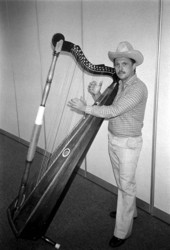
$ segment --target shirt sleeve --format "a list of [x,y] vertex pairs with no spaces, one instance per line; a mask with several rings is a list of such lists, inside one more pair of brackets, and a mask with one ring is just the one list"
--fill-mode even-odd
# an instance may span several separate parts
[[93,115],[97,117],[106,118],[112,118],[120,115],[131,110],[143,100],[144,96],[144,90],[143,86],[139,85],[132,85],[125,94],[120,97],[116,102],[113,102],[113,104],[109,106],[104,106],[106,105],[100,106],[95,105],[93,106],[86,106],[85,113],[87,113]]

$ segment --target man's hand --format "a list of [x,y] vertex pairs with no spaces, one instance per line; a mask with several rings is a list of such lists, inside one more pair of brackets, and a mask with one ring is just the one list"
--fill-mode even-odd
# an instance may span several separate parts
[[86,101],[81,97],[80,99],[76,98],[72,99],[68,102],[68,106],[72,108],[73,109],[84,112],[87,104],[86,105]]
[[89,83],[88,88],[88,92],[92,95],[100,95],[100,91],[102,86],[102,82],[97,83],[96,81],[93,81]]

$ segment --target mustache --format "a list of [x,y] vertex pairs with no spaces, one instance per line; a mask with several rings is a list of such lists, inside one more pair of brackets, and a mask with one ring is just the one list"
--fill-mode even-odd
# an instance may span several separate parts
[[121,73],[125,74],[125,72],[123,71],[119,71],[118,74],[122,74]]

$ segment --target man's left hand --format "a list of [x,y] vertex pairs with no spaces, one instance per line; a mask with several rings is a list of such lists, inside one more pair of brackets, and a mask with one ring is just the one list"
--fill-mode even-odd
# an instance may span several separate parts
[[76,98],[72,99],[68,102],[68,106],[76,110],[84,112],[86,107],[86,101],[81,97],[80,99]]

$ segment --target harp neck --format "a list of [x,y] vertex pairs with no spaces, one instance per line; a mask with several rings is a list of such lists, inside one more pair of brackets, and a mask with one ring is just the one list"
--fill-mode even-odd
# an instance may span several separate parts
[[82,68],[82,69],[91,74],[98,75],[102,75],[109,76],[115,80],[116,82],[117,77],[115,73],[115,69],[111,67],[107,66],[106,66],[103,64],[101,64],[95,65],[90,62],[89,61],[85,56],[83,52],[79,46],[67,41],[64,41],[62,48],[63,53],[64,52],[68,52],[72,54],[75,58],[76,60]]

